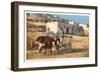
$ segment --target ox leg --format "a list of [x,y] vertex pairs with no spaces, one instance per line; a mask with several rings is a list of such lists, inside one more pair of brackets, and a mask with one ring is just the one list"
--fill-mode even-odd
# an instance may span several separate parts
[[56,49],[58,53],[60,53],[59,50],[59,46],[56,46]]
[[48,48],[50,49],[51,56],[52,54],[52,48]]
[[40,44],[39,46],[38,50],[39,48],[39,52],[40,54],[43,48],[42,44],[41,46]]
[[45,54],[46,56],[47,50],[47,48],[45,48],[44,56]]
[[43,48],[42,47],[39,49],[39,52],[40,54]]

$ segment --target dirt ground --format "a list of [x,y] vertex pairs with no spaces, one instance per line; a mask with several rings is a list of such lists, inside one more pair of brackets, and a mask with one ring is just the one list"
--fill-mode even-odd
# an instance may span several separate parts
[[[70,51],[67,50],[68,48],[61,47],[60,49],[60,53],[57,52],[55,48],[52,49],[53,53],[52,56],[48,50],[47,53],[46,55],[43,55],[44,51],[43,49],[41,53],[37,52],[39,51],[33,48],[34,49],[30,49],[28,48],[26,52],[26,59],[28,60],[41,59],[56,58],[78,58],[85,57],[89,57],[89,37],[87,36],[72,36],[72,39],[68,38],[69,37],[64,37],[63,41],[66,45],[68,42],[71,42],[72,46],[72,50]],[[31,34],[31,35],[27,37],[32,37],[37,38],[35,36],[41,33],[34,34],[36,33],[33,34],[29,33],[27,34]],[[35,39],[30,39],[33,40]]]

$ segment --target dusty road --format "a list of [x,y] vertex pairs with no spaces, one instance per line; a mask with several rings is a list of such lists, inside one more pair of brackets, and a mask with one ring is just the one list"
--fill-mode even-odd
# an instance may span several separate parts
[[51,55],[49,51],[48,51],[46,55],[43,55],[44,51],[43,49],[42,53],[39,53],[38,50],[27,50],[27,52],[26,56],[27,60],[38,59],[42,59],[55,58],[78,58],[85,57],[89,57],[89,38],[85,36],[80,36],[82,37],[77,36],[73,36],[73,39],[69,40],[71,39],[65,37],[64,40],[65,43],[68,43],[70,40],[72,45],[72,50],[70,51],[66,50],[68,49],[66,48],[61,47],[60,50],[60,51],[59,55],[55,48],[53,48],[53,54]]
[[60,50],[61,53],[59,54],[56,52],[54,50],[52,56],[49,52],[45,55],[42,54],[44,53],[39,53],[35,51],[35,52],[31,50],[32,51],[27,51],[27,58],[28,60],[32,59],[30,60],[35,59],[41,59],[54,58],[75,58],[84,57],[88,57],[88,49],[73,49],[72,51],[68,52],[65,50]]

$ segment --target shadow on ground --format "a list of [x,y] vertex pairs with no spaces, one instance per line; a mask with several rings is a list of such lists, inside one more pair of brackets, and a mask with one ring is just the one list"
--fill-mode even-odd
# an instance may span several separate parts
[[69,53],[75,53],[84,52],[88,50],[89,49],[72,49],[69,51],[66,49],[61,49],[60,52],[61,53],[53,52],[53,55],[61,55]]

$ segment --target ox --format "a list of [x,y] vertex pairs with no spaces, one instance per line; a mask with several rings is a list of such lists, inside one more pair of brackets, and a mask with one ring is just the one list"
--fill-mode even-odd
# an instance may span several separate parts
[[56,38],[58,37],[54,38],[49,36],[39,36],[36,40],[34,44],[36,44],[34,45],[38,44],[39,53],[44,49],[45,50],[44,54],[48,53],[47,52],[48,49],[52,55],[52,47],[55,47],[59,54],[60,39],[61,38]]

